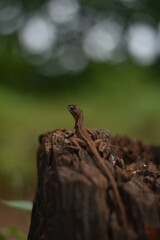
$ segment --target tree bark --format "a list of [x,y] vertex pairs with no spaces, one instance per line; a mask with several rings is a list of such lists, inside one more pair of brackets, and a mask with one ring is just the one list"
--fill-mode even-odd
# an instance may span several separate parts
[[[37,190],[34,202],[28,240],[52,240],[50,239],[60,240],[125,240],[123,239],[136,240],[140,239],[147,240],[155,240],[160,238],[160,147],[148,144],[125,137],[115,136],[111,136],[108,130],[91,130],[94,140],[99,139],[103,139],[105,148],[100,153],[106,165],[114,176],[126,213],[128,224],[128,229],[127,233],[124,232],[123,225],[118,205],[111,185],[109,181],[98,168],[94,156],[90,155],[87,149],[82,148],[79,150],[70,148],[71,144],[69,140],[65,135],[72,131],[58,130],[40,136],[40,146],[37,159],[38,173],[38,179]],[[106,145],[113,145],[117,148],[110,146]]]

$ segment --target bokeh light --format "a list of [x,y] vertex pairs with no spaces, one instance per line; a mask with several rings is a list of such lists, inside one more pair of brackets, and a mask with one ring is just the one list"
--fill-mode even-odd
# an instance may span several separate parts
[[51,18],[55,23],[62,24],[66,24],[68,22],[74,21],[78,11],[79,7],[79,5],[77,1],[75,0],[50,0],[48,4],[48,11]]
[[74,72],[78,72],[86,68],[88,62],[86,57],[81,48],[78,47],[66,46],[64,50],[62,55],[60,55],[59,60],[60,58],[60,62],[64,69]]
[[23,18],[20,6],[16,5],[14,6],[5,6],[5,7],[0,9],[0,34],[4,35],[8,35],[11,34],[20,28],[23,22]]
[[125,6],[129,8],[137,9],[142,8],[143,4],[144,6],[146,2],[146,0],[121,0],[121,1],[124,5]]
[[[23,12],[21,5],[17,3],[12,5],[7,2],[0,6],[0,35],[6,35],[17,34],[22,51],[20,52],[24,58],[29,64],[34,65],[36,69],[40,74],[45,75],[52,76],[64,74],[64,72],[73,73],[86,70],[89,60],[97,62],[105,62],[109,64],[118,64],[131,58],[135,64],[142,65],[153,65],[159,58],[160,51],[159,50],[159,31],[156,27],[156,21],[151,14],[144,13],[143,6],[146,6],[146,0],[136,1],[138,0],[120,0],[121,5],[117,8],[110,5],[102,11],[86,4],[83,4],[77,0],[49,0],[42,4],[40,8],[30,12]],[[133,14],[126,15],[126,10],[132,8]],[[139,13],[135,13],[137,8]]]
[[35,53],[40,54],[44,53],[49,49],[50,49],[52,45],[54,45],[55,42],[57,37],[56,28],[53,24],[50,23],[47,19],[42,16],[40,16],[36,15],[38,16],[33,16],[28,19],[22,29],[20,30],[19,34],[19,38],[22,45],[30,52],[34,54]]
[[143,65],[150,65],[154,63],[155,62],[158,55],[157,46],[157,34],[155,29],[151,26],[141,23],[136,23],[132,25],[129,28],[127,35],[127,39],[128,49],[132,57],[138,62]]
[[115,49],[119,46],[121,42],[122,26],[118,23],[114,21],[106,20],[105,20],[97,22],[87,33],[84,39],[84,49],[86,53],[91,59],[99,61],[104,61],[108,59],[112,54]]

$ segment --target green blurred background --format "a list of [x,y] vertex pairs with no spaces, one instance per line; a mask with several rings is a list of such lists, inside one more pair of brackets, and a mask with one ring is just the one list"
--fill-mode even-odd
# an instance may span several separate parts
[[67,104],[79,104],[84,111],[86,127],[91,128],[105,128],[110,130],[112,134],[120,134],[146,141],[158,145],[160,141],[160,72],[159,66],[160,44],[160,2],[155,0],[122,0],[80,1],[76,0],[22,1],[0,0],[0,7],[0,181],[1,197],[18,198],[24,199],[33,196],[36,186],[37,173],[36,168],[36,153],[39,145],[38,138],[40,134],[60,128],[72,129],[74,125],[72,117],[65,108]]

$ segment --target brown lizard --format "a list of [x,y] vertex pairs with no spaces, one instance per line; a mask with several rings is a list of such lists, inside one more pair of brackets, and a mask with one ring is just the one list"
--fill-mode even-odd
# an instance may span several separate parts
[[[101,157],[96,147],[96,143],[95,142],[91,137],[88,131],[85,127],[83,119],[83,113],[81,109],[78,105],[68,105],[67,107],[70,113],[71,113],[75,120],[75,126],[74,131],[75,129],[76,138],[71,138],[71,143],[72,141],[75,146],[75,148],[77,148],[81,146],[86,146],[88,151],[93,155],[96,160],[96,163],[105,176],[109,179],[111,184],[116,198],[118,203],[121,214],[122,219],[125,232],[126,234],[127,232],[127,228],[128,226],[126,214],[117,185],[115,180],[113,176],[105,164],[104,160]],[[71,134],[74,135],[74,134],[75,133]]]

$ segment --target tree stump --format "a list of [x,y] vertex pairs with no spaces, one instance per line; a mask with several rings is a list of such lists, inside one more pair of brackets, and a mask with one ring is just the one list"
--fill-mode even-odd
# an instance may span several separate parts
[[[94,157],[85,149],[76,150],[69,147],[71,144],[66,135],[72,131],[58,130],[40,136],[40,147],[38,153],[37,163],[38,169],[38,179],[37,190],[34,202],[28,240],[122,240],[127,239],[132,240],[156,240],[160,239],[160,173],[159,169],[160,165],[160,147],[148,144],[125,137],[113,136],[106,129],[98,130],[92,129],[92,133],[95,140],[100,138],[104,140],[106,146],[104,151],[100,153],[106,165],[112,173],[117,184],[122,201],[125,208],[128,224],[128,230],[126,234],[124,231],[120,211],[111,185],[109,181],[97,166]],[[116,148],[107,146],[113,144]]]

